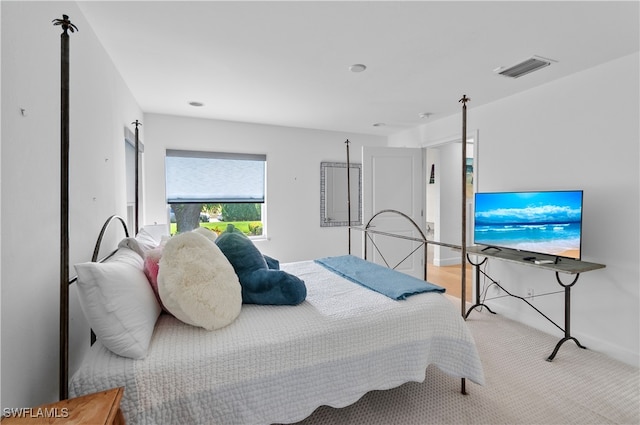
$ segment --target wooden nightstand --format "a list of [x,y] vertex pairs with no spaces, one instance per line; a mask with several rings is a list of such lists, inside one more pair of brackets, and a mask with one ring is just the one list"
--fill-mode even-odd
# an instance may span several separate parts
[[124,417],[120,409],[120,401],[124,391],[124,387],[120,387],[71,399],[27,409],[22,409],[19,416],[7,417],[1,421],[2,425],[21,424],[48,424],[107,425],[125,425]]

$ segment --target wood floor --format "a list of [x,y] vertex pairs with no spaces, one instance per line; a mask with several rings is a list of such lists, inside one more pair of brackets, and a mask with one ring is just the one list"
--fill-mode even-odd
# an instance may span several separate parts
[[[446,288],[446,293],[457,298],[461,298],[461,265],[443,266],[435,266],[428,262],[427,275],[427,280],[432,283],[439,285]],[[466,300],[469,301],[472,296],[472,266],[467,263],[466,274]]]
[[[457,298],[461,298],[461,265],[441,266],[436,266],[433,264],[434,260],[434,249],[433,245],[428,245],[427,250],[427,280],[430,282],[446,288],[446,293]],[[466,302],[471,301],[473,290],[472,286],[473,282],[472,275],[474,267],[467,263],[466,270]],[[434,239],[433,229],[427,233],[427,238]]]

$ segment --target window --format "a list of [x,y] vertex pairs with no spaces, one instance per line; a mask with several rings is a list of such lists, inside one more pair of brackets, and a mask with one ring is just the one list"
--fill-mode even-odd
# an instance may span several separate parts
[[166,194],[171,223],[171,233],[187,231],[202,225],[219,233],[232,223],[249,236],[258,236],[264,233],[265,180],[266,164],[266,155],[172,150],[167,150],[165,163],[166,177]]

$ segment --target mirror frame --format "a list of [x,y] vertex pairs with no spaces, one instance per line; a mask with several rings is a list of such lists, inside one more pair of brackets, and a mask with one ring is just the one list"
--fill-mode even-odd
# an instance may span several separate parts
[[[326,207],[327,193],[327,171],[332,168],[347,168],[347,163],[335,162],[321,162],[321,172],[320,179],[321,183],[320,190],[320,227],[358,226],[362,224],[362,165],[357,163],[349,163],[350,179],[357,179],[358,183],[357,205],[354,208],[353,201],[351,207],[351,224],[348,220],[340,221],[331,220]],[[352,201],[354,194],[351,193]]]

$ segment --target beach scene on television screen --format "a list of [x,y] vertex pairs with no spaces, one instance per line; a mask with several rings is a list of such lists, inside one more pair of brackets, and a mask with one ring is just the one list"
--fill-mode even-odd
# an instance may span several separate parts
[[476,198],[474,240],[476,244],[509,248],[571,258],[580,259],[582,207],[582,191],[568,191],[566,192],[542,192],[486,193]]

